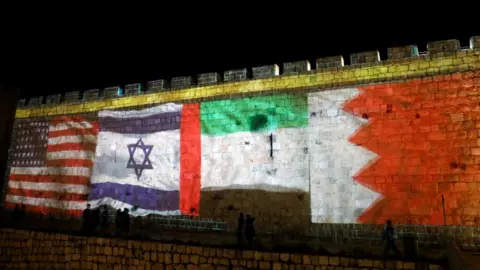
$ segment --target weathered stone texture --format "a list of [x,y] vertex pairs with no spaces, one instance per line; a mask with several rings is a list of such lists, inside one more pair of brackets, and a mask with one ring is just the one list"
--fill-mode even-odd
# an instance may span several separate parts
[[280,75],[279,74],[279,66],[275,64],[271,65],[266,65],[255,67],[252,68],[253,78],[256,79],[271,77]]
[[147,91],[148,93],[162,91],[170,87],[170,83],[168,80],[164,79],[159,79],[161,80],[157,80],[149,81],[147,83]]
[[196,81],[194,77],[192,76],[186,76],[182,77],[176,77],[172,78],[171,83],[171,87],[174,88],[183,88],[190,87],[196,84]]
[[215,72],[211,72],[213,73],[205,73],[197,75],[197,81],[198,85],[206,85],[211,84],[218,83],[222,81],[222,77],[221,73]]
[[[67,235],[6,229],[1,229],[0,234],[0,250],[5,250],[0,255],[0,269],[48,269],[52,266],[56,269],[212,269],[243,269],[247,268],[264,269],[393,269],[384,267],[383,261],[342,257],[317,256],[296,254],[263,252],[245,250],[241,252],[228,249],[166,244],[117,239],[89,238]],[[415,264],[411,262],[393,261],[386,261],[385,266],[397,269],[415,269]],[[431,264],[429,269],[442,269],[437,265]]]
[[240,69],[225,71],[223,76],[225,82],[234,81],[239,81],[248,79],[249,75],[249,73],[248,69],[244,68],[245,69]]
[[375,63],[380,61],[380,55],[377,49],[374,51],[369,51],[365,52],[353,53],[350,56],[351,65],[363,64],[370,63]]
[[106,99],[112,98],[116,98],[120,96],[121,95],[120,90],[121,89],[117,86],[113,86],[115,87],[108,87],[103,90],[103,97]]
[[344,61],[343,56],[339,55],[337,56],[325,57],[316,59],[316,68],[317,70],[321,69],[330,68],[334,68],[343,67],[344,65]]
[[409,46],[396,47],[388,48],[387,52],[388,56],[388,59],[392,59],[393,60],[418,56],[419,55],[418,48],[416,45],[407,45]]

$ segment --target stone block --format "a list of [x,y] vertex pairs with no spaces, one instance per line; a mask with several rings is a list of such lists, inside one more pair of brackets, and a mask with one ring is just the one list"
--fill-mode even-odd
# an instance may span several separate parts
[[427,49],[429,54],[435,54],[453,52],[460,50],[460,43],[458,40],[454,39],[449,39],[451,40],[444,40],[431,42],[427,43]]
[[100,89],[91,89],[84,92],[83,93],[83,100],[85,101],[89,101],[96,100],[100,98]]
[[409,45],[405,46],[388,48],[387,51],[388,59],[393,59],[391,60],[418,56],[419,55],[418,48],[416,45]]
[[474,36],[470,38],[470,48],[473,49],[480,49],[480,36]]
[[153,92],[163,91],[169,88],[170,88],[170,83],[168,80],[164,79],[160,79],[158,80],[148,81],[147,84],[147,91],[148,93]]
[[125,95],[127,95],[128,96],[141,94],[142,88],[142,84],[138,83],[134,83],[136,84],[129,84],[125,86]]
[[108,99],[115,98],[119,98],[117,97],[121,96],[121,88],[118,86],[114,86],[112,87],[108,87],[103,90],[103,98]]
[[310,63],[308,60],[304,60],[302,61],[288,62],[283,64],[283,74],[296,74],[310,71],[311,68]]
[[370,51],[355,53],[350,54],[350,59],[351,65],[364,64],[371,63],[375,63],[380,61],[380,55],[378,50],[374,50],[376,51]]
[[218,83],[222,81],[222,74],[218,72],[213,72],[209,73],[197,74],[197,84],[200,85],[205,85]]
[[319,70],[319,69],[332,68],[343,67],[344,65],[344,60],[343,56],[339,55],[337,56],[333,56],[320,58],[316,59],[316,69]]
[[28,100],[28,105],[29,107],[42,105],[43,103],[44,97],[42,96],[38,97],[33,97]]
[[182,77],[176,77],[172,78],[171,83],[171,87],[174,88],[185,88],[193,86],[196,84],[195,77],[191,76],[184,76]]
[[273,65],[266,65],[255,67],[252,68],[253,78],[256,79],[265,78],[269,77],[278,76],[280,72],[279,66],[275,64],[271,64]]
[[79,101],[80,99],[80,91],[71,91],[73,92],[69,92],[65,93],[62,103],[75,103]]
[[240,69],[225,71],[223,74],[223,78],[225,82],[236,81],[246,80],[250,77],[250,73],[247,68],[242,68],[244,69]]
[[20,107],[25,107],[26,103],[26,99],[24,98],[20,99],[18,99],[17,103],[17,107],[22,108]]
[[46,105],[51,105],[58,104],[60,103],[61,95],[59,94],[53,94],[55,95],[50,95],[46,96]]

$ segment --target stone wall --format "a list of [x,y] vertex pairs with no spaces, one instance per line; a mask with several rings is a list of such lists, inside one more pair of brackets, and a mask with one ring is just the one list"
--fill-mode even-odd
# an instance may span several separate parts
[[[250,250],[240,250],[169,244],[154,242],[145,242],[107,238],[90,238],[60,234],[54,234],[6,229],[1,229],[0,234],[0,269],[89,269],[134,270],[187,269],[303,269],[309,270],[320,269],[324,270],[411,269],[417,269],[414,262],[394,261],[388,261],[330,256],[322,256],[307,254],[261,252]],[[422,269],[443,269],[438,265],[424,265]]]
[[[171,200],[146,205],[157,212],[190,215],[203,219],[229,223],[233,229],[240,211],[252,214],[260,231],[281,233],[292,232],[306,233],[317,230],[324,223],[344,223],[381,224],[388,218],[402,224],[455,225],[479,225],[480,209],[476,203],[480,195],[480,151],[478,139],[480,128],[478,110],[480,86],[480,51],[476,41],[468,48],[460,48],[458,41],[431,42],[426,53],[418,53],[416,46],[389,49],[388,60],[381,60],[377,51],[351,54],[351,65],[345,67],[342,56],[318,59],[315,66],[305,61],[284,64],[281,76],[274,65],[177,78],[150,82],[145,92],[138,84],[127,86],[125,97],[120,87],[112,87],[99,91],[74,92],[63,97],[31,98],[20,102],[12,136],[4,195],[9,194],[5,206],[12,209],[15,204],[26,203],[28,211],[44,214],[78,216],[91,198],[88,189],[107,177],[100,170],[117,162],[117,142],[126,156],[128,140],[97,139],[99,123],[120,133],[136,130],[172,129],[172,136],[151,136],[158,143],[153,156],[167,157],[168,164],[152,164],[167,177],[157,175],[156,179],[165,179],[176,185],[166,187],[172,193]],[[152,121],[129,122],[127,126],[98,119],[100,110],[118,110],[127,115],[141,115],[143,109],[163,106],[168,103],[186,107],[172,116]],[[48,128],[59,120],[75,122],[67,139],[88,144],[48,145]],[[114,188],[109,188],[117,201],[128,201],[132,215],[144,210],[140,202],[157,198],[148,192],[119,192]],[[67,154],[79,155],[81,160],[75,160],[87,172],[78,179],[49,176],[51,172],[62,173],[54,167],[70,167],[72,163]],[[142,182],[144,186],[154,185],[135,175],[134,168],[127,168],[134,183]],[[56,180],[55,191],[40,185],[51,178]],[[74,149],[87,151],[79,153],[48,153]],[[80,178],[84,187],[75,186],[75,192],[64,184],[79,184]],[[111,164],[97,163],[105,155]],[[125,170],[128,158],[123,157],[121,168]],[[92,166],[101,172],[90,177]],[[106,191],[97,189],[95,200]],[[89,126],[88,134],[81,127],[82,122]],[[147,167],[143,172],[147,176],[153,170]],[[225,132],[233,136],[218,139]],[[44,173],[46,177],[36,178],[37,173]]]

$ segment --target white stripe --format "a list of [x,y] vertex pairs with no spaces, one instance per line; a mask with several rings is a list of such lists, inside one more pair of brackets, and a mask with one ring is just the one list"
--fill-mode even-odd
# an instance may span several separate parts
[[273,160],[270,156],[270,133],[237,132],[222,136],[202,135],[201,184],[202,189],[216,190],[221,189],[246,189],[275,190],[279,192],[309,192],[308,163],[308,154],[305,150],[308,142],[308,135],[307,128],[281,128],[274,131],[273,136]]
[[75,210],[85,210],[87,202],[69,201],[61,201],[52,199],[38,198],[26,197],[22,196],[6,195],[6,201],[12,203],[18,204],[22,204],[36,206],[40,206],[60,209]]
[[161,113],[172,112],[176,112],[181,111],[183,105],[181,104],[167,103],[169,104],[163,104],[155,107],[147,108],[142,110],[120,111],[109,111],[111,110],[100,111],[98,115],[100,117],[124,118],[141,117],[145,117]]
[[149,210],[140,208],[135,209],[137,210],[132,210],[133,206],[129,204],[110,198],[101,198],[103,199],[88,201],[88,204],[92,205],[91,206],[91,208],[95,208],[99,207],[103,205],[108,205],[116,209],[121,209],[123,210],[125,208],[129,209],[129,215],[134,216],[145,216],[150,214],[163,215],[170,216],[181,215],[180,210],[168,211]]
[[10,173],[12,175],[59,175],[76,176],[91,177],[91,168],[79,167],[22,167],[12,167]]
[[8,185],[9,188],[18,189],[31,190],[48,191],[52,191],[60,193],[88,194],[88,187],[84,185],[67,184],[51,183],[38,183],[34,182],[14,181],[9,181]]
[[82,159],[93,160],[94,156],[94,152],[88,151],[59,151],[57,152],[47,152],[46,156],[47,160],[70,159]]
[[92,128],[92,125],[88,122],[85,121],[81,122],[76,122],[66,121],[68,122],[63,122],[56,125],[51,125],[50,127],[50,131],[57,131],[71,129],[87,129]]
[[92,135],[85,135],[79,134],[76,136],[64,136],[49,138],[48,140],[48,144],[53,145],[55,145],[65,143],[78,143],[82,144],[89,143],[96,143],[97,139],[96,136]]
[[360,146],[355,145],[349,142],[349,138],[367,122],[340,109],[344,103],[354,98],[360,92],[354,88],[347,88],[309,94],[308,100],[310,117],[308,130],[309,138],[311,198],[311,207],[312,223],[355,223],[359,215],[363,212],[378,198],[379,194],[355,182],[353,176],[366,164],[377,155]]

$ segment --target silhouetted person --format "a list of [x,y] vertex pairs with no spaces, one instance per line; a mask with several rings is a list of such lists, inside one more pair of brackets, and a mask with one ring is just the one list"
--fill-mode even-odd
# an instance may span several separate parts
[[390,249],[392,249],[396,255],[400,255],[400,252],[397,247],[395,242],[397,238],[396,234],[395,229],[392,224],[391,220],[387,220],[386,223],[382,238],[386,243],[384,251],[384,256],[387,256]]
[[92,219],[92,211],[90,208],[90,204],[87,204],[87,208],[83,211],[83,216],[82,231],[87,234],[90,233],[92,224],[91,225]]
[[103,230],[107,230],[108,229],[109,221],[108,210],[106,206],[103,206],[103,211],[101,213],[101,227]]
[[243,245],[244,241],[245,223],[245,219],[243,213],[240,213],[238,219],[237,236],[237,242],[239,245]]
[[91,226],[90,228],[92,234],[99,226],[100,224],[100,210],[98,207],[97,209],[93,209],[91,213]]
[[121,234],[123,231],[123,213],[120,208],[116,211],[115,222],[116,232],[117,234]]
[[254,224],[255,218],[247,214],[247,216],[245,222],[245,237],[249,245],[251,245],[253,242],[254,237],[255,239],[255,228]]
[[124,208],[123,215],[123,231],[128,235],[130,232],[130,221],[129,210],[126,208]]

